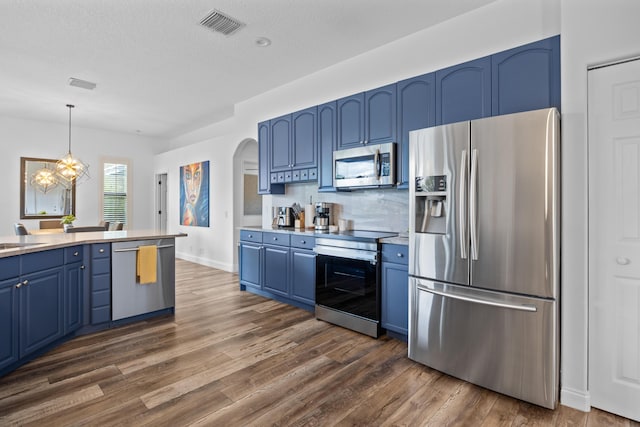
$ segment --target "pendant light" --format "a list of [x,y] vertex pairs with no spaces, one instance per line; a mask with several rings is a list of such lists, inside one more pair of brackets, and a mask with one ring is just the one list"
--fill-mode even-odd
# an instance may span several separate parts
[[74,158],[71,151],[71,109],[75,107],[74,105],[69,104],[65,105],[69,108],[69,138],[68,151],[56,164],[56,171],[57,175],[64,184],[68,186],[75,182],[77,184],[89,178],[88,170],[89,166],[77,158]]
[[57,187],[60,182],[56,176],[56,171],[48,168],[48,163],[43,163],[43,167],[34,172],[31,176],[30,182],[31,186],[37,189],[41,192],[45,194],[49,191]]

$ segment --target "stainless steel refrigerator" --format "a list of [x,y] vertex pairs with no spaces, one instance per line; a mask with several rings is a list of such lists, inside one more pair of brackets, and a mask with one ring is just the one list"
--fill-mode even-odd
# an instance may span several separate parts
[[409,357],[437,370],[479,385],[544,407],[555,408],[558,399],[559,377],[559,260],[560,253],[559,140],[559,112],[555,109],[546,109],[463,122],[410,132],[410,171],[409,282]]

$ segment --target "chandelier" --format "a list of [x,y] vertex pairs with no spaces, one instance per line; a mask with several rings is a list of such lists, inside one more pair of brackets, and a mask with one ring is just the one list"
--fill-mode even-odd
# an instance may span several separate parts
[[59,181],[56,176],[56,171],[48,168],[48,164],[43,162],[43,167],[34,172],[31,176],[30,183],[32,187],[36,188],[40,191],[45,194],[49,191],[57,187],[59,183]]
[[56,166],[56,173],[65,186],[69,186],[74,182],[77,184],[89,178],[88,170],[89,166],[77,158],[74,158],[71,151],[71,109],[75,107],[74,105],[69,104],[65,105],[69,108],[69,137],[68,152],[57,161]]

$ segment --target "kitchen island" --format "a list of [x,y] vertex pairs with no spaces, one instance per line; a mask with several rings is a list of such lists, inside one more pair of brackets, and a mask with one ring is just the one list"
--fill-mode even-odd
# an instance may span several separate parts
[[[0,238],[0,376],[75,336],[93,332],[159,315],[173,314],[175,305],[175,238],[186,234],[161,233],[155,230],[125,230],[116,231],[9,236]],[[137,259],[141,251],[157,255],[138,266]]]

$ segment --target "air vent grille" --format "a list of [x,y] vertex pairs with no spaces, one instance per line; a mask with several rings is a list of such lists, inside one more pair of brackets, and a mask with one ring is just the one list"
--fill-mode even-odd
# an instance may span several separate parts
[[211,13],[200,21],[200,25],[228,36],[233,34],[245,26],[245,24],[215,9]]

